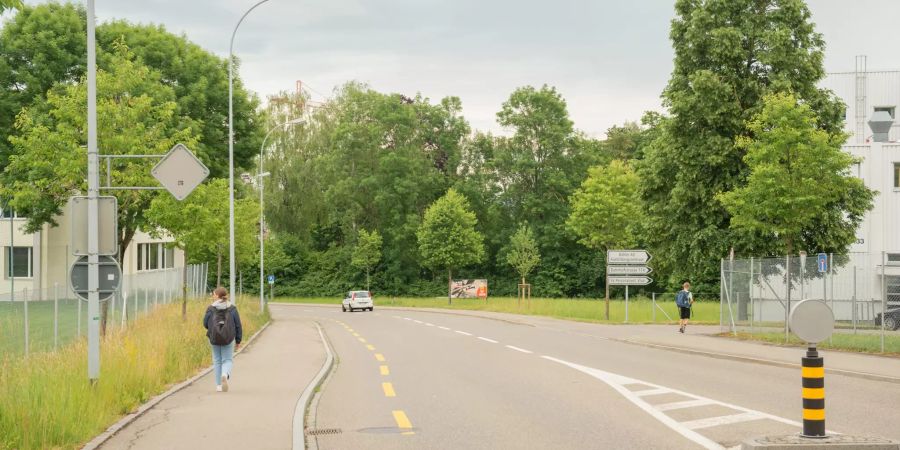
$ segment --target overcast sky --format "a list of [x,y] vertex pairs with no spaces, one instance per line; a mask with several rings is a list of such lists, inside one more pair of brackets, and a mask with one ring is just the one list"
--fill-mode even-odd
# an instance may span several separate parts
[[[263,98],[281,90],[293,90],[298,79],[311,89],[315,100],[327,98],[335,87],[351,80],[364,81],[377,90],[412,95],[419,92],[435,101],[447,95],[459,95],[472,128],[502,132],[494,116],[513,89],[522,85],[555,85],[565,98],[576,127],[600,138],[608,127],[639,118],[645,110],[660,109],[660,95],[672,68],[672,53],[668,35],[674,0],[303,0],[271,0],[253,11],[241,26],[235,41],[235,52],[242,60],[241,75],[248,86]],[[829,72],[853,70],[855,54],[868,54],[868,69],[900,69],[900,54],[893,47],[896,23],[900,15],[900,3],[896,0],[808,0],[815,23],[827,42],[825,65]],[[240,17],[257,0],[96,0],[98,21],[120,18],[143,23],[159,23],[222,56],[227,56],[230,33]]]

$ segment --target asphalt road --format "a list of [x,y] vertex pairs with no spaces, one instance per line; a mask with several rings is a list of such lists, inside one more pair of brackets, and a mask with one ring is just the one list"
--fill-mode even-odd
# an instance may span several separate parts
[[[629,328],[510,316],[510,320],[446,313],[378,308],[373,312],[341,313],[340,306],[272,305],[275,318],[313,318],[323,325],[338,361],[313,411],[316,430],[322,433],[311,438],[320,449],[630,449],[731,448],[750,437],[799,431],[800,399],[800,375],[798,370],[682,353],[614,341],[607,338]],[[828,429],[840,433],[900,438],[900,388],[898,384],[830,374],[826,381]],[[681,336],[672,327],[672,340]]]

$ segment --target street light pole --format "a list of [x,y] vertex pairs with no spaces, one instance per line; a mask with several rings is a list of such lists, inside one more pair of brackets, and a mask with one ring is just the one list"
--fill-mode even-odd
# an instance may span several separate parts
[[265,143],[270,135],[276,130],[285,126],[303,123],[303,118],[296,118],[285,122],[273,128],[265,135],[260,148],[257,177],[259,185],[260,207],[260,216],[259,220],[260,226],[259,233],[260,255],[260,311],[264,311],[265,303],[264,295],[265,291],[264,260],[264,190],[263,177],[270,175],[268,172],[263,173]]
[[99,184],[99,160],[97,140],[97,117],[96,98],[97,94],[96,77],[95,11],[94,0],[87,0],[87,142],[88,152],[87,156],[88,170],[87,174],[88,194],[88,331],[88,377],[93,383],[99,378],[100,370],[100,351],[99,340],[100,336],[99,285],[99,210],[98,206]]
[[262,4],[270,0],[261,0],[255,4],[245,12],[236,25],[231,36],[229,48],[229,58],[228,62],[229,72],[229,289],[233,291],[235,286],[235,272],[236,268],[235,255],[235,235],[234,192],[234,158],[233,139],[234,137],[233,124],[233,44],[236,33],[240,25],[250,12]]

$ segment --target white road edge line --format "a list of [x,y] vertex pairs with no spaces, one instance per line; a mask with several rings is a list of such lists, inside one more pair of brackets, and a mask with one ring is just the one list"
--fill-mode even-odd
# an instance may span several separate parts
[[403,319],[408,321],[412,321],[412,319],[407,317],[404,317]]
[[455,331],[455,332],[460,334],[468,336],[472,336],[472,334],[464,331],[456,330]]
[[506,347],[516,351],[528,354],[534,353],[532,351],[524,349],[510,345],[505,345]]
[[437,327],[443,330],[447,330],[447,331],[451,330],[450,328],[443,326],[439,326]]
[[798,427],[802,427],[801,423],[791,420],[718,401],[643,381],[558,359],[544,354],[542,358],[564,365],[599,379],[617,391],[627,399],[653,417],[676,432],[696,443],[704,448],[714,450],[721,450],[725,448],[717,443],[689,428],[660,411],[633,392],[624,387],[625,384],[640,383],[654,388],[667,389],[673,393],[698,400],[702,400],[746,413],[754,414],[760,418],[764,418]]
[[425,325],[430,327],[434,327],[435,325],[431,323],[425,323]]
[[414,322],[419,324],[423,324],[423,322],[419,320],[413,320]]
[[498,341],[491,339],[479,336],[477,339],[488,342],[493,343],[498,343]]

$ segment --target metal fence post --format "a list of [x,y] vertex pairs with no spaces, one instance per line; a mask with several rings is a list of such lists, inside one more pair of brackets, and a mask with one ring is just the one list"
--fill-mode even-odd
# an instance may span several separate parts
[[29,326],[28,289],[24,287],[23,292],[24,318],[24,354],[27,359],[29,355]]
[[651,294],[652,296],[652,320],[655,324],[656,320],[656,294],[655,292]]
[[154,308],[158,307],[159,301],[159,284],[157,283],[154,288]]
[[787,289],[786,298],[786,304],[785,309],[784,322],[785,342],[788,342],[789,338],[789,317],[791,301],[792,282],[791,278],[790,267],[790,256],[789,253],[786,257],[786,285]]
[[852,307],[852,311],[853,331],[855,335],[857,332],[858,313],[857,294],[857,270],[855,264],[853,267],[853,291],[851,301]]
[[81,299],[76,296],[75,300],[77,303],[77,334],[79,338],[81,335],[81,329],[82,307],[82,303]]
[[58,350],[58,328],[59,310],[58,306],[59,294],[59,286],[57,281],[54,285],[54,350]]
[[887,303],[886,280],[886,252],[882,250],[882,264],[881,268],[882,274],[881,280],[882,288],[882,301],[881,324],[881,353],[885,353],[885,320],[887,316]]
[[754,257],[751,257],[750,260],[749,279],[748,288],[749,298],[750,312],[749,316],[750,328],[750,333],[753,334],[753,325],[755,312],[754,307],[753,293],[754,277],[754,263],[755,265]]

